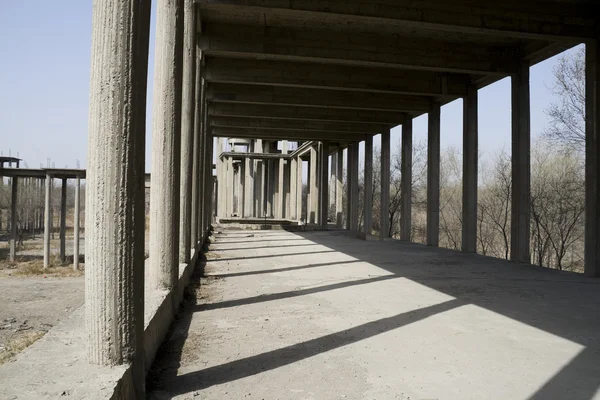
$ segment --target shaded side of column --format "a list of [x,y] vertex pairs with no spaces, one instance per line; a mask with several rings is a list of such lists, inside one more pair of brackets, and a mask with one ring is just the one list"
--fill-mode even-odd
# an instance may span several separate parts
[[412,223],[412,174],[413,152],[413,122],[412,118],[408,118],[402,127],[401,150],[401,209],[400,224],[401,240],[406,241],[411,241]]
[[471,85],[468,89],[468,93],[463,102],[464,117],[463,124],[463,193],[462,200],[463,204],[462,221],[462,248],[463,252],[477,253],[477,219],[478,163],[478,95],[477,88]]
[[429,115],[428,131],[427,174],[427,245],[437,247],[439,243],[440,191],[440,127],[441,109],[439,103],[435,103]]
[[373,219],[372,215],[373,205],[373,138],[370,134],[365,140],[365,157],[364,180],[364,198],[363,202],[364,206],[364,224],[363,224],[365,239],[372,234],[372,225]]

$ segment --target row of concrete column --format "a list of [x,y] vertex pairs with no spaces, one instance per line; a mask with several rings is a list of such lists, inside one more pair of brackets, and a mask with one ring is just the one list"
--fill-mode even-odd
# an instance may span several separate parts
[[[86,216],[86,326],[89,361],[103,365],[131,364],[137,398],[144,398],[144,290],[145,280],[144,255],[145,205],[144,201],[145,173],[145,120],[150,20],[150,2],[123,0],[96,0],[93,17]],[[157,4],[152,133],[152,151],[150,197],[150,238],[148,268],[149,287],[153,290],[171,290],[177,283],[180,263],[189,263],[193,251],[198,251],[208,235],[212,219],[213,164],[212,137],[207,128],[206,85],[202,76],[202,55],[197,47],[194,2],[158,0]]]

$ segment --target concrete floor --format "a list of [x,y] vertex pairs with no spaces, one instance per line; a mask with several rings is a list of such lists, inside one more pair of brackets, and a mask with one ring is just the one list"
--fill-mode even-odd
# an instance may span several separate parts
[[150,399],[412,399],[562,399],[579,400],[600,399],[600,281],[555,271],[394,241],[370,242],[347,238],[342,232],[312,232],[308,233],[228,231],[217,235],[210,249],[203,286],[192,297],[155,362],[148,383]]

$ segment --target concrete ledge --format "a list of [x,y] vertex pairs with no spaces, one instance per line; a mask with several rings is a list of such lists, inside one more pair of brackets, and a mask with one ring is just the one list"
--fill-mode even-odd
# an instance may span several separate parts
[[[95,399],[128,400],[135,399],[130,366],[103,367],[89,364],[87,360],[85,333],[84,307],[81,307],[52,329],[43,337],[18,356],[14,361],[0,367],[0,399],[15,400],[30,400],[64,398],[73,399]],[[144,369],[148,370],[173,320],[198,260],[200,252],[196,252],[190,263],[179,265],[179,281],[172,291],[151,289],[147,283],[145,289],[145,322],[144,339],[146,360]],[[146,278],[148,272],[146,259]]]

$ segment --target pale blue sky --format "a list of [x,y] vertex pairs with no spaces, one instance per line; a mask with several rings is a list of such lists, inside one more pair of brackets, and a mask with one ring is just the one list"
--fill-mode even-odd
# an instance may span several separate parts
[[[31,1],[27,2],[0,0],[0,123],[0,151],[5,155],[19,155],[32,167],[37,168],[49,158],[59,167],[75,167],[78,159],[85,168],[87,151],[87,129],[92,0]],[[483,152],[493,152],[503,147],[510,150],[510,81],[506,79],[479,91],[479,107],[480,147]],[[552,68],[557,60],[551,59],[534,66],[531,71],[532,115],[532,137],[538,136],[544,129],[547,122],[544,110],[552,99],[548,88],[552,83]],[[442,146],[462,147],[462,101],[457,101],[442,108]],[[414,141],[425,140],[427,128],[427,115],[414,120]],[[150,79],[153,71],[154,28],[152,28],[149,69]],[[147,169],[149,172],[150,142],[150,113],[148,113],[147,140]],[[396,128],[392,134],[392,146],[395,150],[400,130]],[[152,98],[152,80],[149,80],[149,110]]]

